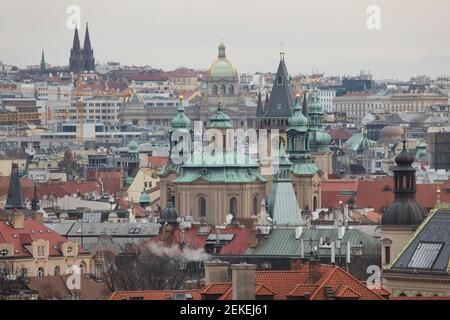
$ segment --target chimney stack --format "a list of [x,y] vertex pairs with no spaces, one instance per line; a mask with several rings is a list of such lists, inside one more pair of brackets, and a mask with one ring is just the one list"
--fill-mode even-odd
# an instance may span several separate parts
[[24,227],[24,222],[25,218],[24,214],[16,212],[16,213],[13,214],[12,217],[11,223],[15,230],[16,229],[23,229]]
[[205,262],[205,285],[208,285],[212,283],[226,282],[230,281],[228,279],[229,262],[219,261],[221,260],[217,260],[213,261],[209,261]]
[[44,215],[42,211],[36,211],[33,215],[33,219],[37,222],[41,224],[43,224],[44,220]]
[[256,265],[252,264],[240,263],[242,264],[235,264],[231,265],[232,275],[232,300],[255,300],[256,280]]

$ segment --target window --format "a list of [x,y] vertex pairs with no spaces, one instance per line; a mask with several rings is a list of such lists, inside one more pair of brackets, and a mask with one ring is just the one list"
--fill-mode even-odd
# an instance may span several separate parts
[[236,197],[232,197],[229,202],[229,209],[231,210],[229,210],[232,215],[236,217],[237,215],[237,201]]
[[73,249],[72,246],[68,246],[67,248],[67,252],[70,253],[74,250]]
[[258,213],[258,199],[255,195],[253,198],[253,202],[252,211],[253,215],[257,215]]
[[206,201],[204,197],[200,197],[198,201],[199,215],[199,217],[206,217]]
[[38,246],[38,256],[44,256],[44,246]]
[[54,269],[54,274],[55,276],[59,276],[60,274],[60,267],[58,266],[57,265]]
[[80,274],[84,274],[86,270],[86,266],[85,266],[84,262],[82,262],[79,267],[80,269]]
[[280,75],[277,80],[277,84],[280,85],[284,84],[283,83],[283,79]]
[[217,85],[213,85],[212,88],[212,93],[213,95],[217,95],[218,91],[218,89]]
[[45,275],[44,270],[44,268],[43,267],[39,267],[37,272],[37,276],[39,277],[43,277]]
[[385,260],[386,264],[389,264],[390,262],[390,246],[385,246]]
[[6,249],[4,249],[0,251],[0,257],[4,257],[9,255],[9,251]]
[[221,85],[220,89],[220,93],[222,94],[226,94],[226,89],[225,85]]
[[234,87],[235,86],[231,85],[229,87],[229,93],[228,91],[229,95],[234,95]]

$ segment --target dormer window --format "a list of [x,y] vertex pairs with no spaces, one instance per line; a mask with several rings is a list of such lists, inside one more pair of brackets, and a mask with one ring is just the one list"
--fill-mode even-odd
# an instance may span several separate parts
[[0,257],[5,257],[9,255],[9,250],[5,249],[1,250],[0,251]]
[[38,256],[44,256],[44,246],[38,246]]
[[67,252],[70,253],[74,250],[73,249],[72,246],[68,246],[67,248]]
[[280,75],[277,79],[277,84],[279,85],[283,85],[283,79]]

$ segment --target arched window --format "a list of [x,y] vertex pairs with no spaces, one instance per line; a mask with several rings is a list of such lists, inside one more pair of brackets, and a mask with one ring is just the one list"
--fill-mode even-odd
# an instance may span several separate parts
[[54,274],[55,276],[59,276],[60,274],[60,267],[58,266],[57,265],[54,269]]
[[86,267],[84,262],[82,262],[79,266],[80,270],[80,274],[84,274],[86,271]]
[[218,91],[218,89],[217,85],[213,85],[212,88],[212,93],[213,95],[217,95]]
[[258,197],[256,196],[254,196],[253,199],[252,211],[253,215],[257,215],[258,213]]
[[280,75],[277,79],[277,83],[278,85],[282,85],[283,83],[283,79]]
[[198,203],[199,217],[202,218],[206,217],[206,201],[204,197],[200,197],[198,200]]
[[220,92],[221,94],[225,94],[226,93],[226,89],[225,85],[221,85],[220,88]]
[[232,197],[229,202],[229,209],[231,210],[229,210],[231,214],[235,217],[237,216],[237,201],[236,197]]
[[39,267],[37,272],[37,276],[39,277],[43,277],[44,275],[44,269],[43,267]]
[[317,204],[318,206],[317,201],[317,196],[314,196],[313,199],[313,210],[316,210],[317,208]]
[[234,95],[234,86],[232,85],[229,86],[229,92],[228,90],[229,95]]
[[398,295],[402,297],[408,296],[403,292]]

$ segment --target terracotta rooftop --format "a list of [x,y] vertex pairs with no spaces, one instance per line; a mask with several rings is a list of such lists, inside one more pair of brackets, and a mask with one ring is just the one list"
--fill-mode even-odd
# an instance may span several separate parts
[[[61,248],[61,244],[67,241],[67,239],[61,235],[53,231],[35,220],[25,220],[24,223],[23,228],[19,229],[15,229],[9,221],[0,221],[0,243],[8,243],[14,245],[14,257],[32,257],[32,253],[27,249],[27,245],[31,244],[33,240],[41,239],[49,241],[49,256],[62,256]],[[79,247],[79,254],[87,253],[89,252],[80,246]]]

